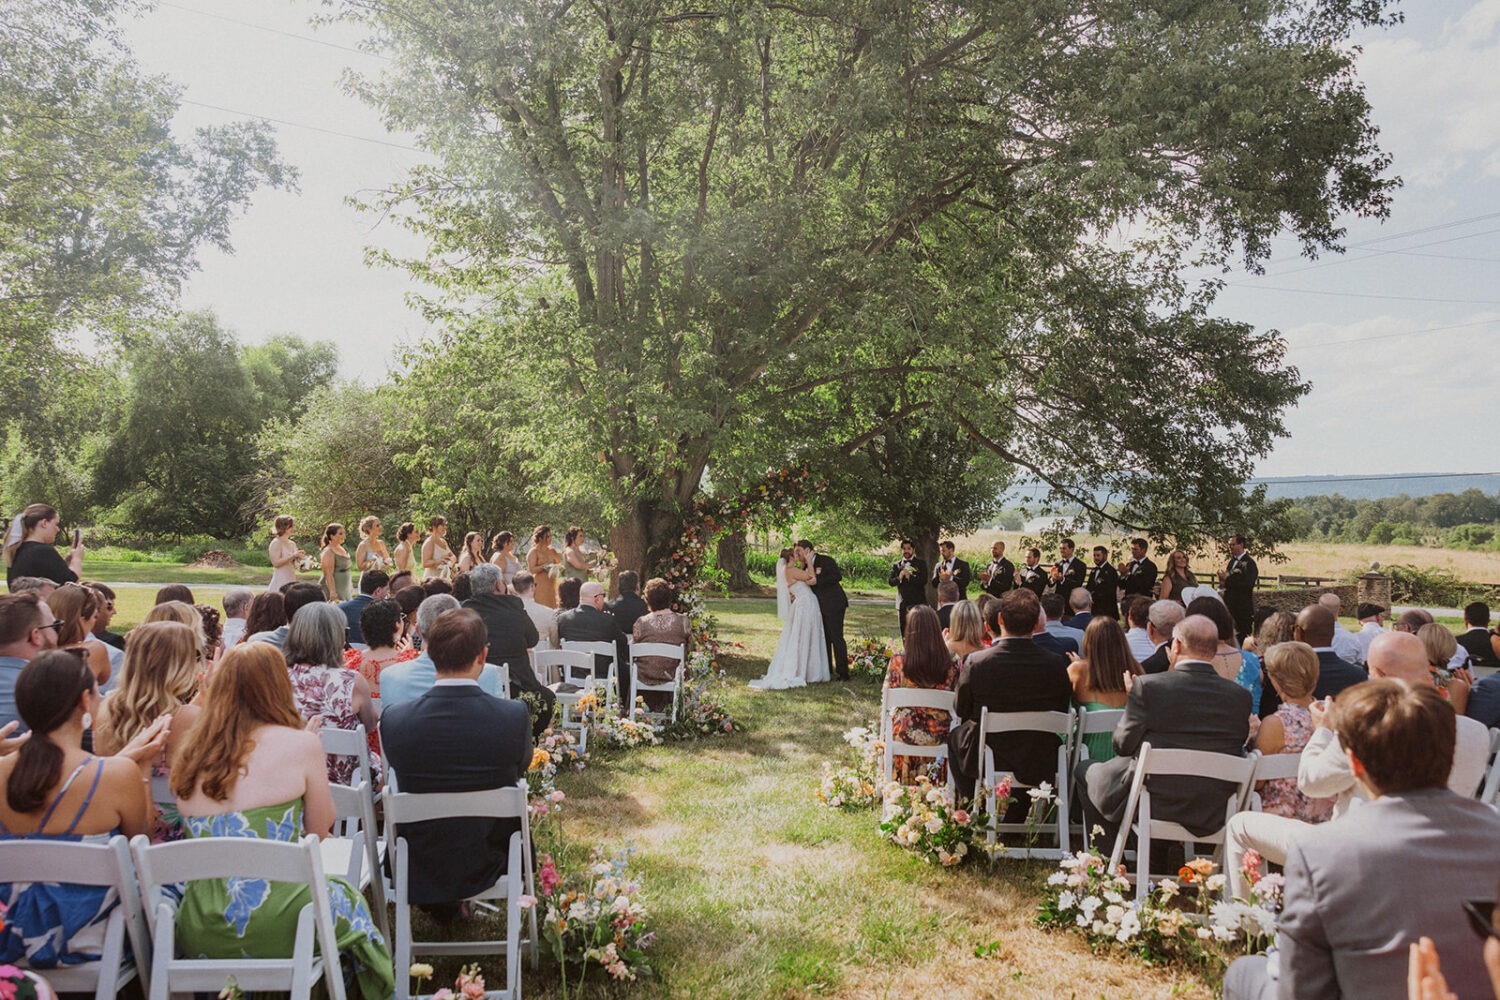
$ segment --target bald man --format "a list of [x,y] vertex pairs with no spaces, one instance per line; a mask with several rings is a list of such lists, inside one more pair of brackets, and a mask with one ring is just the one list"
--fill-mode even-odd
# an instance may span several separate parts
[[[558,638],[562,641],[610,642],[616,643],[617,682],[622,710],[629,711],[625,704],[625,693],[628,686],[628,648],[625,643],[625,635],[617,619],[604,609],[605,590],[597,581],[585,581],[580,588],[578,607],[559,614],[557,621]],[[609,656],[595,655],[595,677],[607,678],[610,660]]]
[[1341,659],[1353,663],[1359,663],[1361,648],[1356,636],[1336,620],[1343,611],[1341,598],[1336,593],[1328,592],[1319,597],[1318,604],[1330,612],[1334,618],[1334,632],[1331,644],[1333,649]]
[[[1334,730],[1331,714],[1314,701],[1311,712],[1315,729],[1301,755],[1298,773],[1298,787],[1306,796],[1335,798],[1334,817],[1335,821],[1354,804],[1369,799],[1359,786]],[[1249,888],[1243,883],[1242,861],[1245,850],[1256,849],[1265,860],[1283,864],[1292,838],[1310,825],[1294,819],[1263,813],[1241,813],[1232,818],[1227,829],[1225,870],[1231,878],[1232,895],[1244,897]],[[1375,637],[1370,646],[1369,665],[1372,678],[1398,679],[1412,686],[1433,685],[1422,640],[1410,633],[1388,632]],[[1458,717],[1456,747],[1447,785],[1454,793],[1472,798],[1478,790],[1486,769],[1489,744],[1488,727],[1470,718]]]
[[[1367,671],[1338,655],[1333,646],[1336,618],[1326,607],[1320,604],[1306,606],[1299,614],[1293,628],[1293,640],[1307,643],[1316,651],[1319,661],[1319,679],[1313,694],[1318,699],[1332,696],[1345,689],[1368,679]],[[1280,705],[1280,699],[1271,684],[1264,683],[1259,715],[1263,719],[1275,714]]]

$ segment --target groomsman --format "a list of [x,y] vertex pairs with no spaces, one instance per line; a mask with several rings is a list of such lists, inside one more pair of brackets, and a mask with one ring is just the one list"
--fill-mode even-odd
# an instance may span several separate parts
[[888,580],[888,585],[896,587],[899,595],[899,624],[901,634],[904,638],[908,613],[911,608],[926,604],[927,569],[925,561],[915,555],[915,547],[911,541],[903,540],[901,544],[901,558],[893,564]]
[[999,598],[1015,587],[1016,568],[1005,556],[1006,542],[997,540],[992,547],[992,561],[987,568],[979,573],[983,591]]
[[1219,575],[1224,602],[1234,621],[1237,638],[1241,643],[1253,630],[1254,604],[1254,592],[1258,579],[1258,567],[1247,551],[1247,541],[1243,534],[1235,533],[1228,541],[1230,556],[1227,566]]
[[1099,545],[1092,550],[1094,564],[1087,572],[1085,587],[1092,596],[1092,608],[1094,616],[1105,616],[1119,620],[1119,610],[1117,594],[1119,583],[1119,574],[1115,567],[1108,562],[1108,550],[1105,546]]
[[955,544],[951,540],[940,543],[940,552],[941,558],[934,570],[930,583],[935,589],[945,580],[952,580],[958,588],[960,601],[967,599],[967,588],[972,578],[971,566],[967,561],[955,557]]
[[1024,565],[1017,571],[1016,584],[1019,589],[1029,589],[1039,597],[1043,594],[1048,582],[1048,572],[1041,565],[1041,554],[1039,549],[1033,547],[1028,549],[1024,558]]
[[1139,595],[1154,600],[1156,596],[1155,591],[1158,569],[1154,562],[1147,557],[1148,542],[1143,538],[1136,538],[1131,541],[1131,560],[1119,566],[1120,586],[1126,596]]
[[1075,543],[1071,538],[1065,538],[1060,543],[1061,559],[1052,566],[1049,576],[1055,592],[1067,600],[1073,590],[1084,585],[1086,570],[1083,562],[1075,556]]

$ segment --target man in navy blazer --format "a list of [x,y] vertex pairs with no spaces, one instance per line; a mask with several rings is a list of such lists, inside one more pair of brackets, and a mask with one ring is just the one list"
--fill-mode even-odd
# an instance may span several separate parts
[[[381,718],[382,749],[402,792],[425,793],[476,791],[515,786],[528,769],[532,753],[531,723],[524,703],[490,696],[479,687],[477,679],[485,665],[488,645],[486,624],[477,612],[467,609],[455,609],[441,614],[425,638],[425,649],[432,657],[438,677],[433,687],[418,699],[388,708]],[[442,920],[457,915],[459,902],[492,886],[507,870],[510,836],[520,830],[519,820],[477,819],[445,819],[401,826],[396,835],[407,840],[410,853],[409,899]]]

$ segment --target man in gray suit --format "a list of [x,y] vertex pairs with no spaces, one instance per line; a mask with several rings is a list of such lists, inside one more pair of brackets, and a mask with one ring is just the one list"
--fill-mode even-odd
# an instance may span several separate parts
[[1461,904],[1467,897],[1489,897],[1500,875],[1500,815],[1480,803],[1454,794],[1446,786],[1456,746],[1456,716],[1434,687],[1381,679],[1352,687],[1338,698],[1335,727],[1355,777],[1372,801],[1331,822],[1311,828],[1293,840],[1287,859],[1284,909],[1278,921],[1276,955],[1239,958],[1227,973],[1224,996],[1230,1000],[1315,997],[1396,998],[1405,997],[1409,946],[1425,935],[1435,941],[1449,989],[1461,997],[1492,996],[1489,978]]
[[[1218,648],[1218,629],[1209,618],[1193,614],[1176,625],[1169,650],[1172,666],[1166,673],[1126,678],[1128,693],[1124,714],[1112,737],[1117,757],[1102,763],[1084,762],[1077,773],[1076,783],[1082,795],[1086,824],[1103,826],[1109,839],[1123,820],[1135,764],[1134,756],[1144,741],[1159,749],[1191,749],[1241,756],[1248,736],[1251,692],[1217,675],[1211,662]],[[1225,823],[1225,800],[1234,788],[1230,783],[1192,776],[1160,776],[1150,779],[1153,816],[1179,823],[1194,833],[1205,834],[1220,829]]]

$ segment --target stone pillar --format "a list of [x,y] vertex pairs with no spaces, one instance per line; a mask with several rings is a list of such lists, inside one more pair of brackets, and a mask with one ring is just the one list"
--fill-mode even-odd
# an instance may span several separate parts
[[1379,563],[1374,563],[1370,570],[1358,578],[1356,584],[1358,602],[1377,605],[1389,611],[1392,605],[1392,581],[1390,577],[1379,572]]

